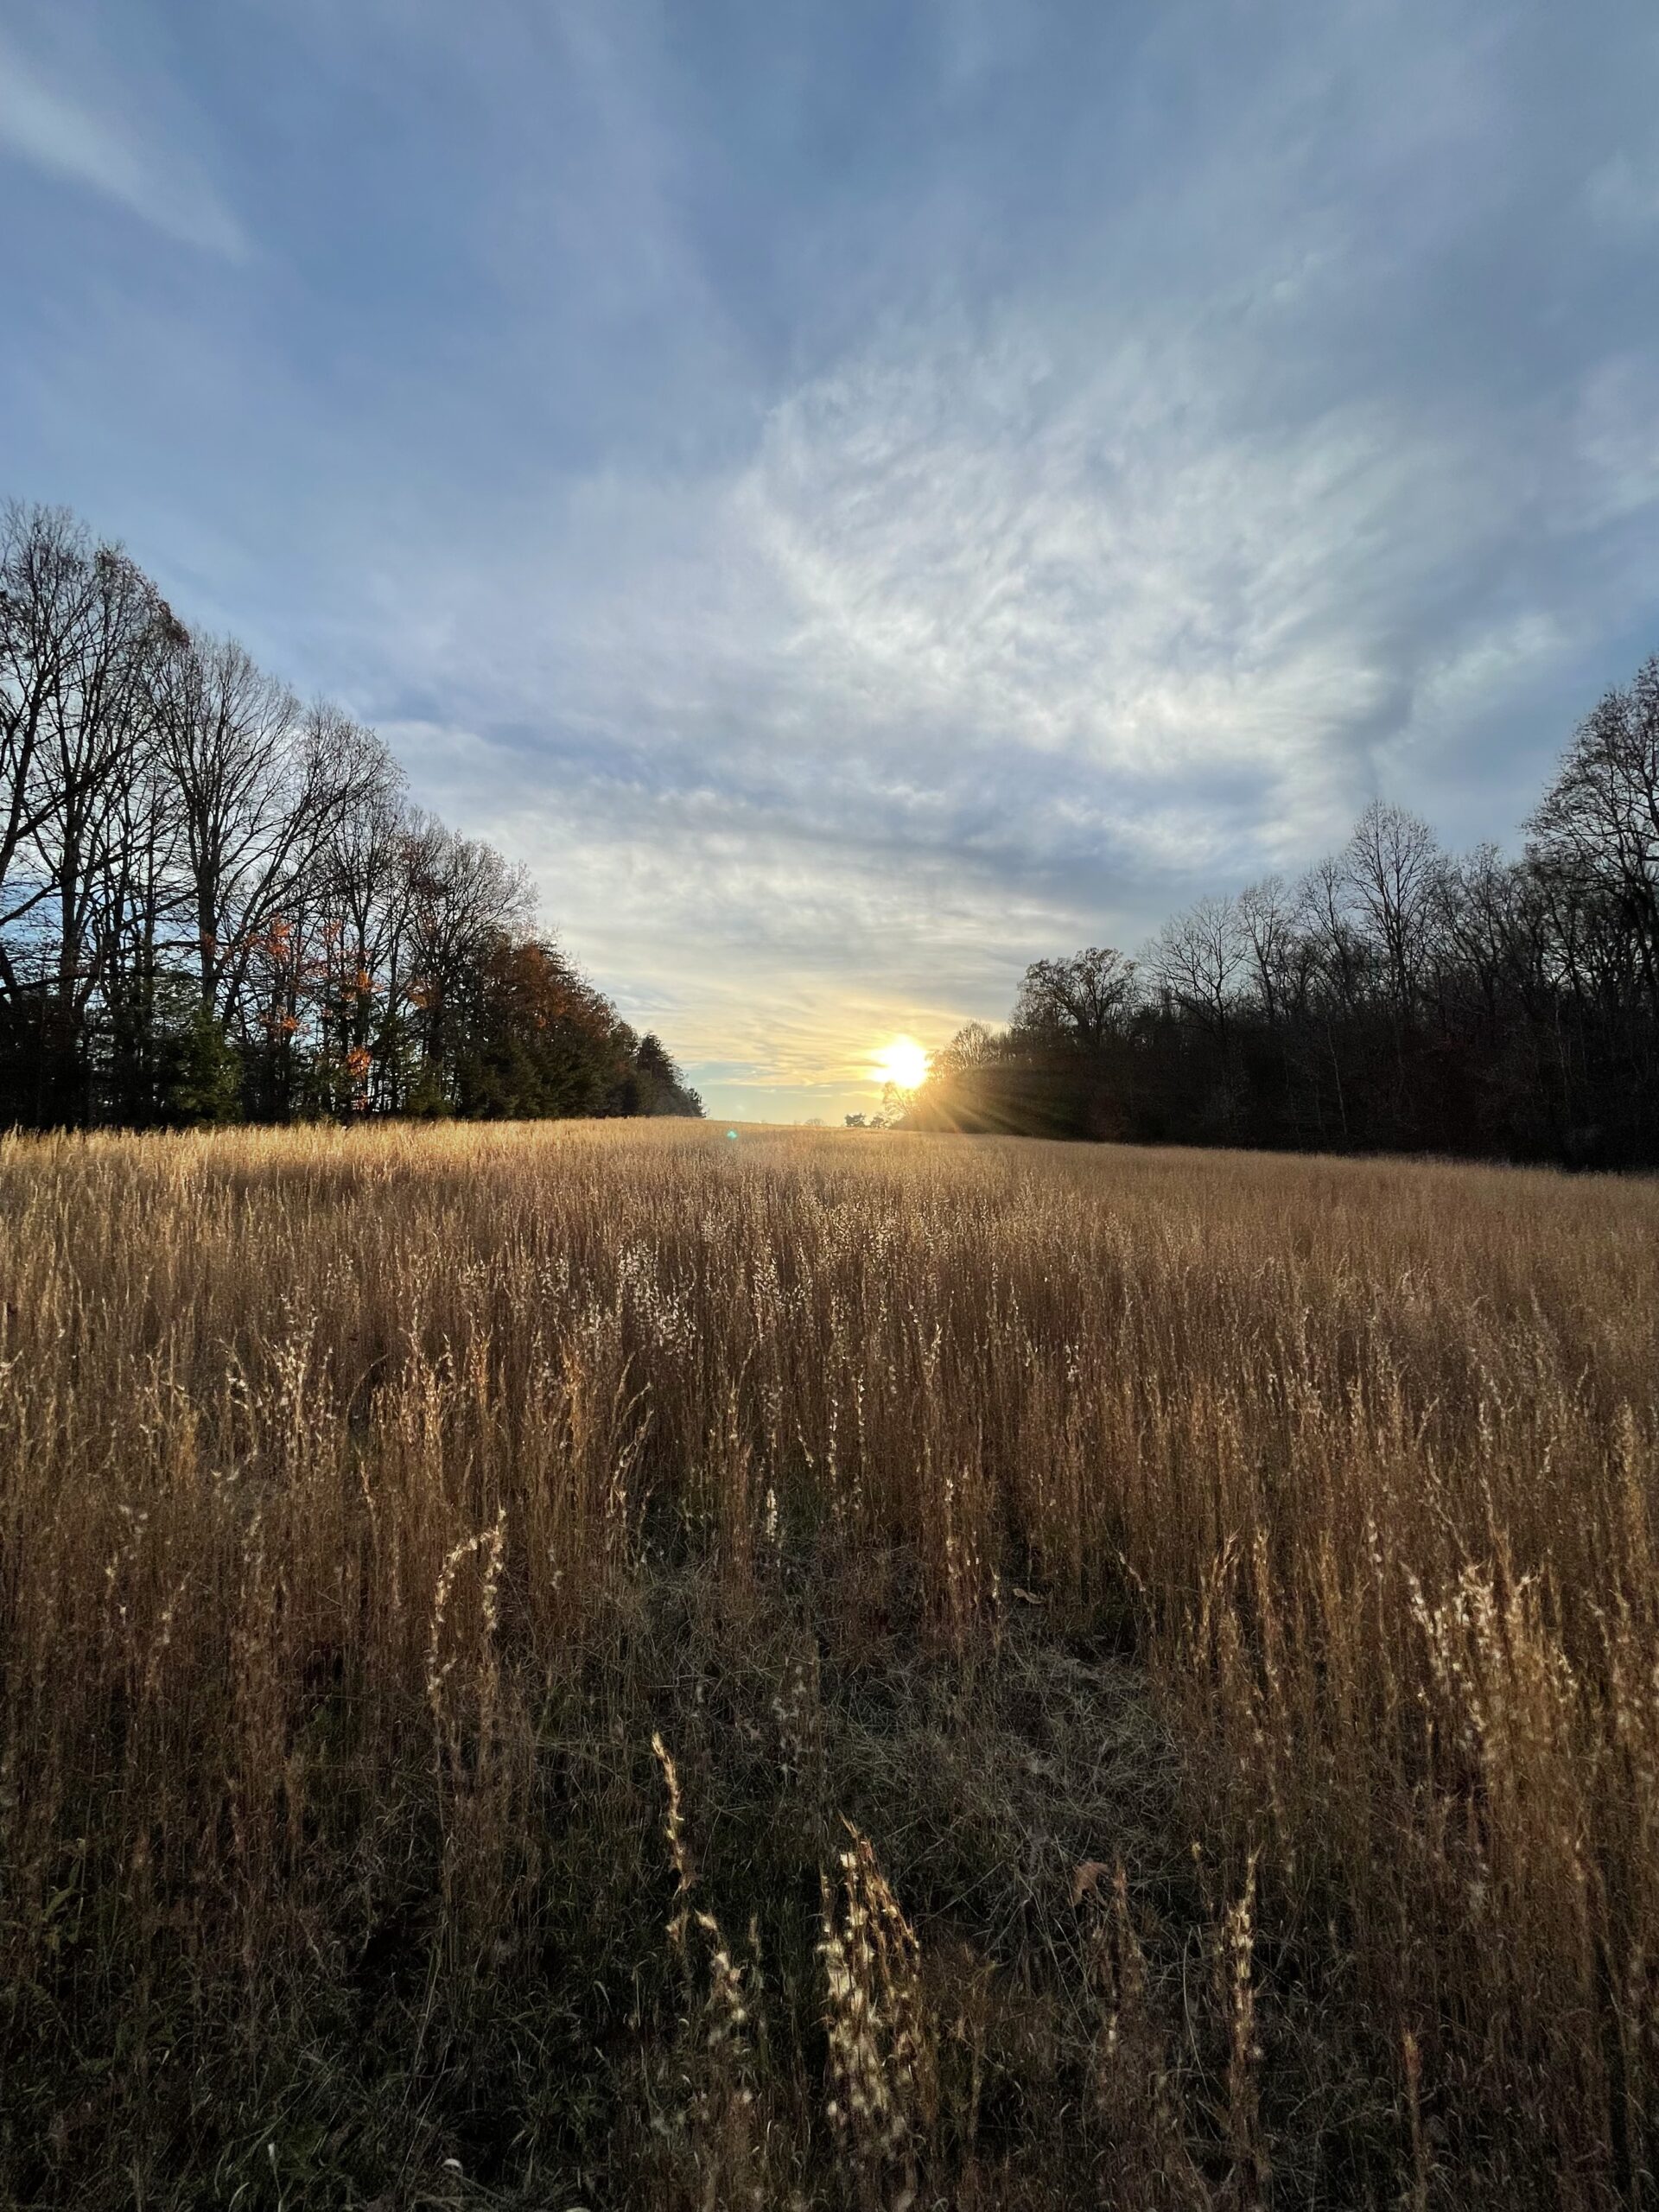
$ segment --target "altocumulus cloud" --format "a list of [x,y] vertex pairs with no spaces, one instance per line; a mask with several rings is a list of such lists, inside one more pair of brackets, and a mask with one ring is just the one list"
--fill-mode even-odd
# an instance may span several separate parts
[[[690,1058],[720,1111],[832,1111],[854,1099],[869,1046],[896,1027],[938,1042],[962,1018],[1001,1014],[1027,959],[1086,941],[1133,942],[1173,902],[1315,857],[1374,790],[1423,807],[1453,837],[1511,834],[1578,708],[1645,648],[1659,529],[1659,375],[1649,270],[1659,238],[1659,46],[1647,10],[1599,0],[1569,26],[1547,10],[1421,3],[1387,6],[949,9],[799,8],[760,27],[741,11],[485,6],[463,41],[441,10],[261,10],[260,78],[303,115],[359,97],[383,133],[353,151],[312,133],[337,216],[326,235],[284,225],[279,132],[195,203],[258,207],[257,271],[227,270],[228,307],[194,292],[176,347],[211,321],[224,375],[247,365],[262,435],[233,477],[207,465],[235,442],[234,410],[189,425],[147,394],[107,437],[119,523],[139,551],[297,678],[339,687],[392,735],[433,803],[529,860],[577,955]],[[167,95],[224,118],[251,87],[198,60]],[[43,399],[29,425],[37,475],[67,435]],[[76,173],[168,229],[152,187],[124,192],[83,163]],[[75,411],[108,421],[111,391],[81,366]],[[105,272],[94,304],[106,323],[135,311]],[[447,190],[434,198],[413,166],[422,137]]]

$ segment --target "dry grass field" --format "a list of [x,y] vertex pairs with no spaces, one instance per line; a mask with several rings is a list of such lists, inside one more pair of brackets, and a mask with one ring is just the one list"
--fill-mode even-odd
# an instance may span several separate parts
[[1510,1172],[884,1135],[603,1124],[12,1141],[0,1144],[0,2196],[10,2205],[451,2208],[1566,2206],[1659,2204],[1659,1185]]

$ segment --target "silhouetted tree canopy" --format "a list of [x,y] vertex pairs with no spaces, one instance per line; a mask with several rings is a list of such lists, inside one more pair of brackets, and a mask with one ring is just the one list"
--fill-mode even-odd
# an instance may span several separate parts
[[1513,861],[1487,845],[1462,858],[1444,853],[1427,823],[1380,801],[1368,807],[1343,851],[1318,863],[1297,886],[1272,876],[1230,898],[1209,896],[1166,925],[1135,962],[1097,946],[1028,968],[1006,1031],[971,1024],[939,1055],[906,1116],[912,1127],[1277,1147],[1412,1151],[1617,1166],[1659,1165],[1659,658],[1649,659],[1628,687],[1610,691],[1579,728]]
[[397,763],[377,736],[326,701],[305,704],[233,641],[189,631],[124,550],[99,542],[65,511],[11,505],[0,516],[0,1123],[175,1125],[233,1120],[402,1114],[493,1116],[702,1113],[660,1039],[636,1034],[537,925],[527,879],[489,845],[461,836],[410,806]]

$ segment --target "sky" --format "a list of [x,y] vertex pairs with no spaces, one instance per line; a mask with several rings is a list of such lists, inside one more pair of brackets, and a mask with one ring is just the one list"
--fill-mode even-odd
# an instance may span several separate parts
[[657,1027],[722,1118],[829,1118],[877,1103],[872,1054],[896,1033],[937,1047],[965,1020],[1005,1018],[1028,961],[1093,943],[1132,949],[1177,907],[1332,849],[1374,794],[1421,811],[1451,845],[1513,844],[1579,715],[1659,645],[1659,7],[1623,0],[0,0],[0,493],[66,505],[129,547],[188,619],[240,638],[300,690],[331,694],[389,738],[421,803],[528,863],[563,944],[634,1022]]

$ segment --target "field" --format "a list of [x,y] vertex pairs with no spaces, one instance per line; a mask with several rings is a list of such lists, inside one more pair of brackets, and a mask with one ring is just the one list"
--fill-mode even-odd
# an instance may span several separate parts
[[870,1135],[616,1123],[0,1141],[0,2202],[56,2206],[475,2207],[1598,2206],[1659,2203],[1659,1185],[1502,1171]]

